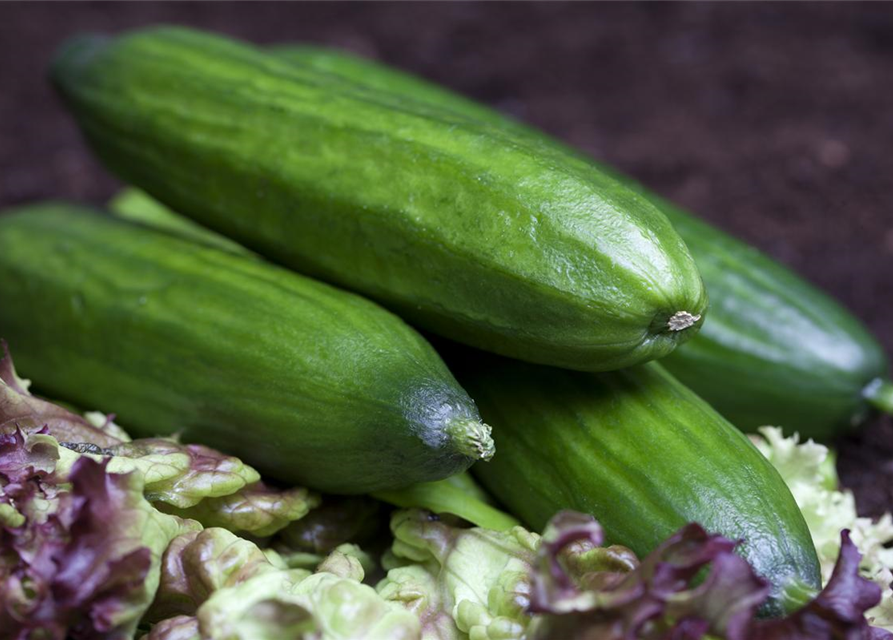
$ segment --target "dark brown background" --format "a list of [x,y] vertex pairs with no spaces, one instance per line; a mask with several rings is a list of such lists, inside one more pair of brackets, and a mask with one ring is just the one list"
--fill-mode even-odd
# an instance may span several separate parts
[[[893,4],[544,4],[141,3],[0,3],[0,207],[50,197],[103,202],[118,186],[90,156],[43,78],[49,55],[64,37],[82,30],[113,32],[153,22],[181,23],[224,32],[260,43],[303,39],[343,47],[412,70],[527,120],[634,175],[657,190],[770,253],[843,301],[875,331],[888,351],[893,353],[893,210]],[[861,510],[871,515],[893,507],[893,421],[876,419],[863,433],[840,442],[843,479],[855,489]]]

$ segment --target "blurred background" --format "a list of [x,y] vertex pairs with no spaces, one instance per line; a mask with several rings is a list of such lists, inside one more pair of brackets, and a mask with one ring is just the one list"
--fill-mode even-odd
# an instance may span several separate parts
[[[0,208],[48,197],[102,203],[120,186],[92,157],[44,79],[48,60],[61,40],[79,31],[113,32],[157,22],[193,25],[261,43],[307,41],[345,48],[425,76],[529,122],[632,175],[657,191],[767,252],[843,302],[874,331],[889,353],[893,354],[893,76],[893,3],[706,4],[460,3],[38,3],[0,3]],[[842,480],[855,491],[860,511],[868,516],[893,509],[893,420],[882,418],[837,443]]]

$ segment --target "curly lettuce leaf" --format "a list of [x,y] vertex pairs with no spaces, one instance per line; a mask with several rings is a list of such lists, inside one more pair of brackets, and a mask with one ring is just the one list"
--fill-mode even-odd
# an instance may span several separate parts
[[830,580],[841,551],[840,534],[841,530],[849,530],[852,541],[862,554],[860,573],[883,588],[883,597],[879,605],[867,613],[876,625],[893,631],[893,572],[893,549],[889,546],[893,541],[893,517],[887,513],[875,521],[858,516],[852,492],[840,488],[833,457],[829,449],[810,440],[802,444],[797,434],[785,438],[780,428],[764,427],[752,439],[757,447],[779,472],[789,487],[805,518],[817,550],[825,584]]
[[142,478],[137,474],[110,474],[104,465],[85,457],[77,459],[64,479],[55,473],[55,462],[60,459],[60,448],[55,439],[45,433],[27,434],[19,430],[12,434],[0,435],[0,501],[22,517],[3,523],[0,535],[0,594],[0,626],[14,638],[130,638],[150,604],[159,581],[161,555],[171,540],[183,531],[198,525],[156,511],[143,497]]
[[321,503],[320,496],[303,488],[275,489],[261,482],[255,482],[227,495],[220,497],[209,497],[188,508],[176,509],[158,505],[166,512],[197,520],[207,527],[222,527],[234,532],[260,537],[266,537],[275,534],[290,523],[301,519]]
[[258,472],[237,458],[199,444],[182,444],[171,438],[146,438],[114,446],[106,450],[104,454],[113,456],[117,464],[125,465],[132,464],[137,465],[145,476],[152,479],[147,485],[148,496],[150,500],[167,504],[180,509],[193,507],[206,498],[214,498],[230,495],[250,484],[258,482],[260,477]]
[[250,541],[241,538],[222,528],[207,528],[200,531],[187,532],[177,537],[169,544],[162,558],[159,586],[150,610],[147,615],[149,620],[159,620],[180,615],[194,615],[200,605],[206,601],[214,592],[231,587],[259,574],[279,570],[269,560],[263,551]]
[[145,438],[110,446],[97,454],[89,450],[66,452],[66,464],[70,465],[81,455],[105,461],[110,473],[136,472],[143,477],[146,498],[163,512],[198,521],[205,527],[223,527],[235,532],[260,537],[269,536],[304,516],[319,503],[318,495],[302,488],[275,489],[259,481],[258,472],[238,459],[202,445],[182,444],[171,438]]
[[199,608],[196,616],[201,638],[211,640],[270,640],[288,637],[327,640],[415,640],[419,638],[419,622],[411,613],[379,596],[375,590],[359,581],[363,575],[361,564],[348,553],[337,551],[325,560],[315,575],[301,570],[277,570],[263,572],[233,586],[216,591]]
[[748,640],[835,640],[839,638],[849,640],[891,640],[893,634],[883,629],[870,626],[864,613],[877,605],[881,598],[881,587],[859,575],[861,556],[857,548],[850,539],[848,530],[841,533],[840,554],[825,588],[812,602],[785,619],[755,622],[750,629]]
[[418,638],[418,621],[401,608],[383,599],[370,587],[363,585],[365,554],[355,545],[342,545],[320,563],[316,575],[306,570],[285,568],[254,544],[219,527],[180,535],[170,544],[163,558],[160,586],[147,620],[160,620],[147,637],[166,640],[180,637],[204,639],[306,637],[336,640],[352,638]]
[[387,576],[377,587],[379,593],[413,611],[423,622],[423,638],[522,638],[529,620],[526,611],[530,588],[530,571],[540,536],[517,526],[507,531],[496,531],[478,528],[466,529],[455,526],[448,520],[421,509],[394,512],[390,526],[395,538],[390,558],[386,560]]
[[346,542],[335,549],[319,563],[317,570],[333,574],[343,578],[349,578],[361,582],[365,579],[366,575],[376,568],[376,563],[372,556],[356,545]]
[[164,620],[153,626],[149,633],[143,636],[140,640],[201,640],[197,617],[181,615]]
[[[591,517],[565,512],[557,515],[548,525],[538,551],[533,579],[530,611],[537,614],[529,635],[533,640],[551,638],[617,640],[657,640],[667,638],[726,638],[730,640],[879,640],[893,637],[884,630],[870,627],[864,613],[880,600],[880,588],[858,575],[859,554],[844,531],[841,554],[826,588],[811,602],[784,620],[754,620],[754,615],[770,589],[734,551],[736,543],[708,533],[695,523],[685,526],[639,563],[628,554],[601,554],[602,530]],[[589,548],[568,556],[567,552],[582,543]]]
[[114,421],[115,415],[107,414],[97,411],[87,411],[82,415],[90,424],[100,430],[109,434],[122,442],[130,442],[132,439],[121,426],[117,425]]
[[294,597],[312,612],[324,640],[411,640],[420,638],[420,623],[416,617],[399,605],[384,599],[371,587],[348,577],[344,577],[322,570],[298,583],[291,593]]
[[16,373],[12,359],[5,341],[0,341],[2,352],[0,359],[0,434],[10,434],[19,429],[28,433],[39,431],[44,428],[60,442],[92,445],[95,450],[121,443],[122,439],[116,436],[113,430],[99,428],[86,419],[62,407],[32,395],[29,391],[29,382],[19,377]]
[[278,640],[282,638],[305,638],[317,630],[317,624],[308,608],[290,594],[295,585],[306,577],[306,572],[277,571],[261,573],[229,588],[214,592],[199,609],[196,616],[201,637],[217,640]]

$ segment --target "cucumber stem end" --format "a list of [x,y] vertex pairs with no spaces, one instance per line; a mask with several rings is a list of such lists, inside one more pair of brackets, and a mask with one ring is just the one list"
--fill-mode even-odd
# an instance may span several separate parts
[[667,327],[669,331],[676,332],[684,330],[692,326],[701,319],[701,314],[692,314],[686,311],[678,311],[669,318],[667,322]]
[[450,422],[446,429],[456,449],[462,454],[476,460],[490,461],[495,452],[495,446],[491,434],[491,426],[474,419],[460,419]]

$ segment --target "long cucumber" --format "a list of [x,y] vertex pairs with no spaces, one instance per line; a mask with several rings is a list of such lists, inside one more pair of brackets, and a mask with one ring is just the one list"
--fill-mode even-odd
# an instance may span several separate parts
[[369,301],[269,264],[62,203],[28,207],[0,216],[0,335],[8,340],[23,373],[52,396],[113,412],[133,435],[181,434],[185,440],[202,442],[237,455],[271,477],[336,493],[364,493],[442,479],[492,455],[492,442],[473,402],[458,384],[430,345],[400,319]]
[[684,524],[695,520],[708,530],[742,542],[739,551],[757,572],[774,586],[766,614],[777,614],[800,605],[802,590],[820,588],[819,564],[807,524],[782,477],[744,435],[655,362],[617,372],[594,374],[558,370],[477,354],[454,366],[458,379],[474,396],[485,420],[494,425],[493,433],[498,451],[492,462],[472,470],[487,490],[531,528],[540,529],[558,509],[573,509],[594,515],[604,528],[609,542],[623,544],[643,557]]
[[[662,364],[739,427],[748,430],[769,423],[808,437],[826,439],[860,424],[873,408],[893,414],[893,387],[889,379],[889,362],[881,346],[858,319],[821,291],[766,255],[691,215],[614,170],[600,164],[600,168],[641,194],[665,214],[688,245],[707,287],[711,302],[709,316],[698,335],[668,356]],[[542,134],[489,108],[423,79],[344,52],[310,45],[283,45],[273,50],[284,59],[381,91],[424,101],[510,131],[520,136],[545,138]]]
[[84,36],[65,45],[52,64],[52,79],[99,157],[118,175],[185,215],[284,265],[367,295],[425,329],[485,349],[526,360],[583,370],[612,370],[666,355],[698,329],[707,303],[700,277],[683,242],[663,215],[645,199],[569,151],[438,106],[354,83],[227,39],[178,28],[154,28],[110,39]]

